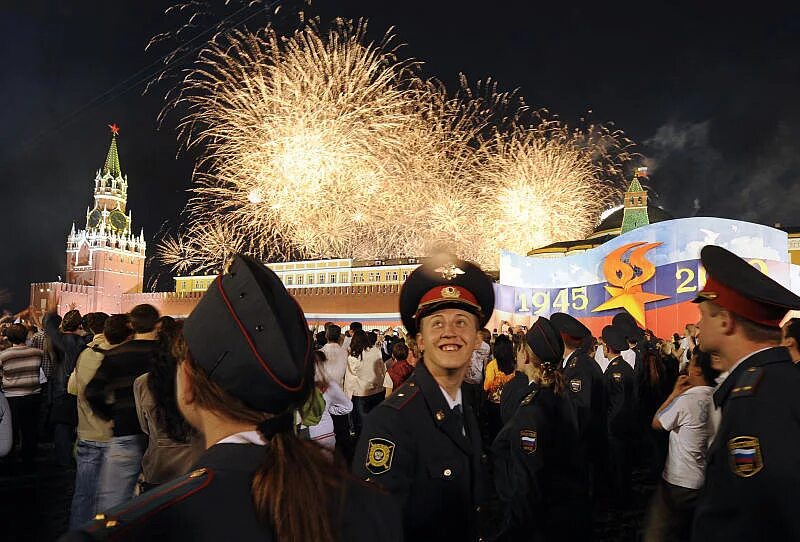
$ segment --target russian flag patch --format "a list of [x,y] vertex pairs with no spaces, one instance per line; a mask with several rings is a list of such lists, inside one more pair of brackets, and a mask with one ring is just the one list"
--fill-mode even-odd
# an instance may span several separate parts
[[732,438],[728,442],[728,447],[731,467],[734,473],[741,477],[750,477],[762,470],[764,465],[760,445],[759,438],[752,436],[741,436]]

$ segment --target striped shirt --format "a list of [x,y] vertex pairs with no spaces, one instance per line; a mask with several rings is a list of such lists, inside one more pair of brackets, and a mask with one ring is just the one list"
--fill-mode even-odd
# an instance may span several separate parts
[[42,362],[41,366],[44,374],[47,379],[50,379],[52,375],[55,362],[51,357],[47,342],[47,336],[45,331],[41,330],[34,334],[31,339],[29,346],[39,349],[43,351]]
[[42,350],[22,345],[17,345],[0,352],[0,370],[3,393],[7,397],[17,397],[30,395],[41,392],[40,375],[40,370],[43,354]]

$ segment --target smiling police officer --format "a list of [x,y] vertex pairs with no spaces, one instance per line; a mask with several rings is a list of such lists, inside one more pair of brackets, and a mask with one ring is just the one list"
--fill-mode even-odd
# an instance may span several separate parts
[[406,540],[467,540],[480,538],[486,488],[485,461],[478,424],[467,395],[462,392],[462,384],[473,352],[481,343],[480,330],[491,316],[494,305],[494,291],[490,278],[476,265],[450,257],[430,260],[415,270],[406,281],[400,295],[400,313],[409,337],[414,337],[423,356],[409,379],[367,417],[355,454],[353,470],[358,477],[375,482],[394,496],[403,514],[404,533]]

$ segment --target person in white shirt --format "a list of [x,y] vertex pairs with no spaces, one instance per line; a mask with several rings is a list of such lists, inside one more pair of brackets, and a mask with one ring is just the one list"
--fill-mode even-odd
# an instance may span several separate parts
[[324,373],[328,381],[337,383],[342,388],[347,364],[347,350],[339,344],[341,337],[341,327],[335,324],[331,324],[326,327],[325,333],[327,342],[320,350],[325,353],[326,360],[324,367]]
[[325,369],[326,358],[323,350],[318,350],[314,352],[315,358],[315,384],[322,394],[325,401],[325,406],[320,421],[315,425],[308,427],[310,439],[317,442],[325,448],[333,452],[336,444],[336,437],[332,415],[342,416],[351,413],[353,406],[351,400],[346,396],[342,389],[337,383],[327,380]]
[[344,391],[347,396],[352,398],[353,406],[351,414],[352,432],[356,439],[360,433],[364,417],[385,398],[384,379],[386,372],[386,365],[383,361],[379,348],[375,346],[370,347],[370,339],[367,333],[357,330],[353,335],[350,346],[350,353],[347,359],[347,367],[344,379]]
[[697,341],[698,329],[696,325],[692,324],[687,324],[685,328],[685,335],[681,341],[678,351],[676,355],[679,361],[679,371],[683,374],[688,364],[693,350],[697,345]]
[[689,540],[697,498],[704,484],[708,443],[713,434],[710,412],[713,407],[713,396],[715,382],[720,373],[712,367],[711,356],[695,348],[690,360],[686,375],[680,375],[672,392],[654,415],[652,427],[657,430],[669,431],[669,450],[661,481],[650,504],[645,525],[645,542],[660,542]]

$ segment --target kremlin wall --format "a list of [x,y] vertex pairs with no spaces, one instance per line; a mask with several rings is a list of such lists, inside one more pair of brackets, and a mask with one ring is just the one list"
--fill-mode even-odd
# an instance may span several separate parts
[[[623,198],[623,205],[604,214],[594,232],[585,239],[560,242],[531,250],[526,256],[503,251],[500,258],[499,280],[495,283],[496,310],[488,327],[501,329],[503,321],[529,326],[537,317],[565,311],[582,320],[596,336],[620,309],[630,312],[642,327],[651,329],[659,336],[669,336],[700,317],[692,300],[705,281],[698,250],[707,243],[725,246],[797,293],[800,286],[800,229],[779,229],[741,221],[704,217],[676,218],[650,202],[641,182],[647,180],[647,168],[639,168]],[[176,276],[174,292],[143,292],[146,245],[144,231],[135,233],[132,211],[126,209],[128,180],[121,170],[117,146],[118,128],[112,124],[112,138],[104,165],[95,175],[92,204],[86,211],[85,226],[76,229],[74,222],[66,242],[66,282],[31,283],[31,306],[39,310],[54,310],[61,314],[73,308],[86,312],[122,313],[141,303],[153,304],[163,314],[179,317],[188,316],[215,276]],[[398,305],[400,287],[420,261],[416,258],[362,260],[340,259],[268,263],[300,304],[312,326],[329,321],[346,324],[357,319],[372,329],[400,325]]]

